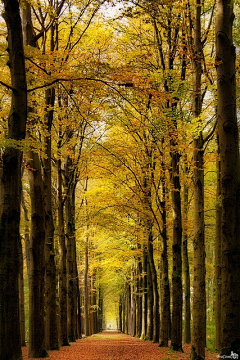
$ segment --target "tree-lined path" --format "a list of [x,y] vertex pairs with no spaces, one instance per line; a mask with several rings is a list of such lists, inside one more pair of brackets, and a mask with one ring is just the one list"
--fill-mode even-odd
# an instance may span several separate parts
[[[86,360],[158,360],[162,359],[167,360],[180,359],[189,359],[190,351],[190,345],[183,345],[184,353],[177,353],[166,347],[160,347],[150,341],[144,341],[122,333],[107,331],[106,331],[78,340],[69,347],[62,347],[60,351],[55,350],[49,352],[50,358],[52,360],[79,360],[77,359]],[[206,355],[206,359],[211,360],[216,360],[217,354],[211,354],[207,351]],[[27,347],[23,347],[23,359],[27,358]]]
[[[52,359],[151,359],[187,359],[196,360],[215,359],[219,352],[222,358],[240,358],[240,79],[240,17],[240,1],[234,0],[1,0],[0,5],[0,360],[22,360],[22,346],[24,358],[36,359],[50,355]],[[119,333],[98,333],[102,330],[119,329]],[[211,355],[206,350],[217,352]]]

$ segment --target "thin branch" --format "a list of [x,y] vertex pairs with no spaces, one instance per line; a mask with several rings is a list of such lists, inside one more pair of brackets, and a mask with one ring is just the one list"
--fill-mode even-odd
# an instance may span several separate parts
[[30,57],[26,57],[25,55],[25,59],[26,59],[36,66],[38,68],[44,72],[48,75],[50,75],[52,74],[45,69],[32,60]]
[[214,12],[216,3],[216,0],[214,0],[214,4],[212,6],[211,17],[210,15],[209,23],[204,35],[204,39],[200,42],[202,42],[202,47],[204,46],[207,40],[208,35],[210,31],[213,19]]
[[212,129],[210,132],[203,141],[204,144],[210,140],[215,132],[217,124],[217,120],[216,120]]
[[0,84],[9,89],[10,90],[12,90],[14,92],[18,91],[17,90],[11,86],[7,84],[0,80]]

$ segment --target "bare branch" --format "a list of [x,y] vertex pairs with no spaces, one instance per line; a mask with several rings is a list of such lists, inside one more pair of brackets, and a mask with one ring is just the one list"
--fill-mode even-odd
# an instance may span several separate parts
[[18,91],[17,90],[11,86],[7,84],[0,80],[0,84],[9,89],[10,90],[12,90],[14,92]]

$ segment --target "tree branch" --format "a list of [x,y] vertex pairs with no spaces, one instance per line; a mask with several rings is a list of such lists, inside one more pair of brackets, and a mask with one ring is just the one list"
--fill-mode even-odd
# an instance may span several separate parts
[[14,92],[18,91],[17,90],[11,86],[7,84],[0,80],[0,84],[9,89],[10,90],[12,90]]

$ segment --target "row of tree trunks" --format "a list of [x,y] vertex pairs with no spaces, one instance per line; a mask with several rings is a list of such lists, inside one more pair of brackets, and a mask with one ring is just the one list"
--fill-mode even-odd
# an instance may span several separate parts
[[[119,317],[121,318],[120,327],[124,333],[150,340],[157,342],[159,341],[159,328],[160,330],[158,309],[159,307],[159,296],[156,267],[153,261],[153,257],[152,239],[151,244],[147,247],[143,245],[143,251],[142,262],[139,258],[136,263],[129,280],[129,284],[126,284],[125,290],[123,296],[120,298],[122,303],[120,305],[122,313]],[[151,267],[155,273],[153,276],[152,274]],[[158,317],[158,322],[153,318]],[[154,280],[156,284],[152,284]],[[157,300],[153,300],[155,296]],[[152,259],[149,258],[150,255]]]

